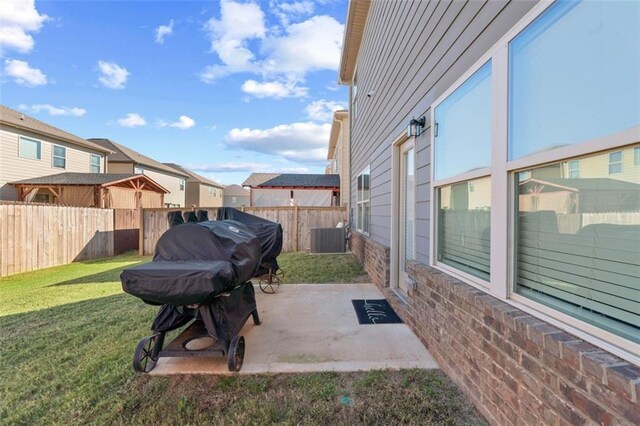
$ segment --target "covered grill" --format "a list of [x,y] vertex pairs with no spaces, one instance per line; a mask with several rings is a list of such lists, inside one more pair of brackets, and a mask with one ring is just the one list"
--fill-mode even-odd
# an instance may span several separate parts
[[[253,316],[255,325],[259,322],[253,286],[249,280],[258,273],[263,255],[263,246],[274,248],[276,230],[262,233],[260,238],[245,224],[232,220],[221,220],[173,225],[158,241],[152,262],[126,269],[121,273],[121,280],[124,291],[137,297],[150,304],[162,305],[151,327],[154,334],[141,340],[134,355],[134,369],[143,372],[151,371],[160,356],[194,356],[209,355],[213,352],[222,352],[227,358],[230,371],[239,371],[244,355],[244,339],[239,333],[249,316]],[[189,343],[196,339],[209,336],[213,340],[213,344],[203,350],[188,350]],[[163,350],[165,333],[188,324],[193,320],[192,324]],[[171,222],[175,219],[175,215],[168,218]]]
[[284,276],[284,272],[279,266],[277,262],[277,257],[281,252],[283,241],[283,233],[282,226],[278,223],[229,207],[218,208],[217,217],[218,221],[225,220],[234,220],[243,224],[253,233],[257,236],[260,241],[262,254],[262,258],[259,267],[253,276],[259,278],[259,285],[261,290],[267,293],[274,293]]

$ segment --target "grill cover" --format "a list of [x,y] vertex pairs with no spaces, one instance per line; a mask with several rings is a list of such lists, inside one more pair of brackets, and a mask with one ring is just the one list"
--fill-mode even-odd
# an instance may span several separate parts
[[155,254],[152,262],[123,270],[121,280],[124,291],[152,304],[184,305],[189,304],[206,304],[219,294],[226,292],[247,281],[256,273],[261,257],[261,248],[259,239],[243,224],[235,221],[226,220],[222,221],[180,224],[171,228],[162,235],[157,244]]
[[227,220],[234,220],[243,224],[253,233],[257,236],[260,241],[262,254],[261,267],[257,272],[260,276],[265,273],[264,268],[269,268],[278,269],[277,258],[281,251],[283,240],[283,231],[280,224],[229,207],[218,208],[217,217],[218,221]]

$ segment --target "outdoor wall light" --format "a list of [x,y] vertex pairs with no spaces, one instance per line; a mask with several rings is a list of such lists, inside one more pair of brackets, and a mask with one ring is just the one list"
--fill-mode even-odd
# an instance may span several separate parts
[[424,116],[418,119],[412,118],[407,127],[407,137],[411,137],[414,136],[416,137],[420,135],[426,123],[426,119]]

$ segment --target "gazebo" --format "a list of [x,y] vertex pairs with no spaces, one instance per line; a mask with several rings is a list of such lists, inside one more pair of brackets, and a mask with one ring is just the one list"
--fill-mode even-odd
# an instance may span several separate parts
[[50,175],[13,182],[10,184],[17,188],[22,202],[36,202],[105,208],[144,208],[162,207],[164,203],[164,197],[169,191],[147,176],[142,174],[137,174],[59,173],[61,174]]

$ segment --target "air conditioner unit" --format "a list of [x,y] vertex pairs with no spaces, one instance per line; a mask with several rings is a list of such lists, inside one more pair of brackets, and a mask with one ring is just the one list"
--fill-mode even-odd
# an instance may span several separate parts
[[345,252],[346,243],[345,236],[345,228],[310,228],[310,251],[313,253],[336,253]]

